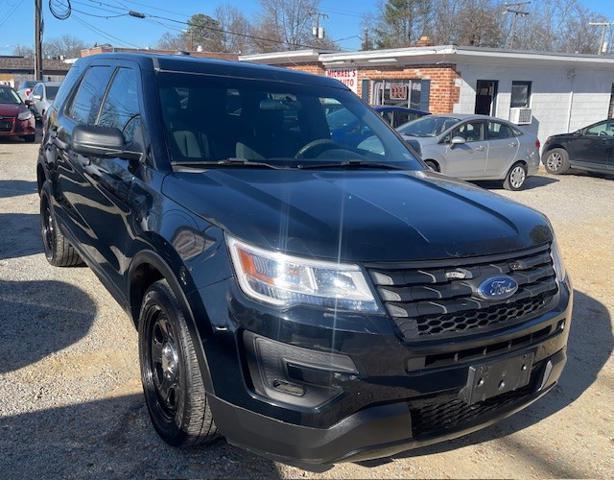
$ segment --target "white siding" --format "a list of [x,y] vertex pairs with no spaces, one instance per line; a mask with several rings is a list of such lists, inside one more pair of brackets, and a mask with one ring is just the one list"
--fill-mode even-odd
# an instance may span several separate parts
[[[574,130],[606,118],[608,111],[611,90],[614,79],[614,70],[609,71],[585,68],[579,70],[568,67],[537,67],[472,64],[458,64],[457,68],[462,78],[461,82],[459,103],[455,104],[454,111],[458,113],[474,113],[475,103],[475,89],[477,80],[498,80],[498,92],[496,110],[496,116],[505,119],[509,119],[510,102],[512,81],[532,81],[531,105],[533,118],[532,124],[520,127],[537,134],[542,143],[551,135]],[[571,117],[569,117],[570,100],[572,102]]]

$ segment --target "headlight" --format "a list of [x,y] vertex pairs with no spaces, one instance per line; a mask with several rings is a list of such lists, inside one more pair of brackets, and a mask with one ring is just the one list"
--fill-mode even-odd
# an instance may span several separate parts
[[360,268],[356,265],[341,264],[300,258],[251,246],[227,235],[227,240],[235,269],[241,289],[249,296],[267,303],[280,306],[286,306],[298,304],[308,304],[347,310],[377,312],[379,308]]
[[32,118],[32,112],[28,110],[29,111],[26,111],[19,113],[17,119],[23,121]]
[[551,245],[551,256],[553,261],[553,265],[556,275],[557,281],[561,282],[565,280],[566,273],[564,265],[556,238],[555,236]]

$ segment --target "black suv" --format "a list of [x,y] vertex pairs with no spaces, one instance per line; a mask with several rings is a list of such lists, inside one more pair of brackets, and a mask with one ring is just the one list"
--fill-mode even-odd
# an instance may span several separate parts
[[[233,444],[282,460],[323,463],[372,458],[463,435],[514,413],[548,392],[558,380],[565,362],[573,294],[548,220],[541,214],[482,189],[429,171],[386,123],[347,88],[335,80],[277,68],[176,56],[108,54],[80,59],[70,71],[49,114],[37,168],[44,247],[48,262],[61,267],[87,263],[133,319],[138,331],[143,390],[154,427],[167,443],[181,446],[207,442],[221,434]],[[333,142],[326,112],[331,103],[346,110],[352,126],[364,134],[359,144]]]

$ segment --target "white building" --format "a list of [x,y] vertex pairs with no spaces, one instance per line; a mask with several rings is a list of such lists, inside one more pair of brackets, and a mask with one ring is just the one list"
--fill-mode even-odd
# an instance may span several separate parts
[[549,135],[571,131],[614,115],[614,58],[594,55],[582,55],[502,50],[447,45],[439,46],[367,51],[325,53],[309,50],[248,55],[239,57],[243,61],[280,65],[313,73],[334,76],[350,86],[356,93],[372,104],[391,104],[426,109],[434,113],[484,113],[510,120],[537,134],[543,143]]

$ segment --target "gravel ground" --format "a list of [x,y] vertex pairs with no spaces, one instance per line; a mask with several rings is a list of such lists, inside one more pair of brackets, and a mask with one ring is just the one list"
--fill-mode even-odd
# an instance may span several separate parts
[[453,442],[400,455],[392,459],[356,464],[342,464],[313,473],[257,457],[220,441],[211,447],[182,451],[167,446],[157,438],[149,422],[139,382],[136,335],[130,321],[88,268],[60,269],[49,266],[43,257],[38,231],[38,199],[35,186],[35,161],[37,146],[14,142],[0,143],[0,393],[0,476],[4,478],[200,478],[204,477],[295,478],[368,478],[451,477],[474,478],[613,477],[614,473],[614,370],[611,356],[614,297],[614,180],[585,175],[559,177],[539,176],[529,180],[530,189],[520,192],[496,191],[545,212],[553,222],[576,292],[568,365],[558,387],[551,394],[519,414],[495,426]]

